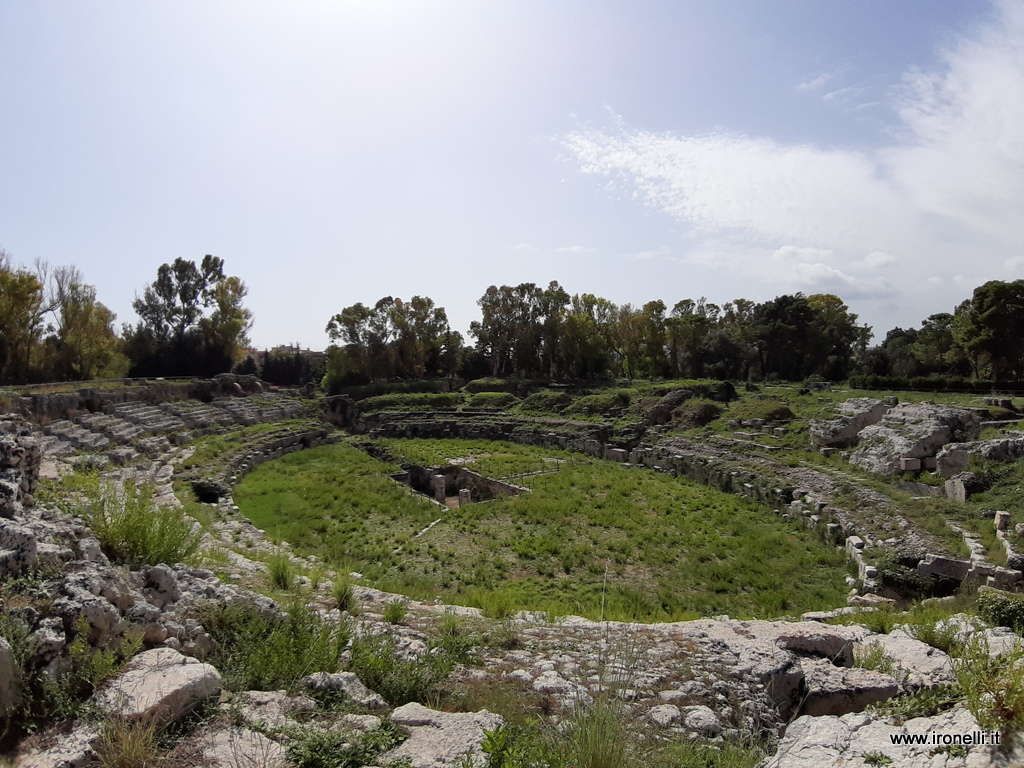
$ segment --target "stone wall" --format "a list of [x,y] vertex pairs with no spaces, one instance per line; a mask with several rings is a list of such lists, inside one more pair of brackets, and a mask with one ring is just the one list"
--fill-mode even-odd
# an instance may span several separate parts
[[11,519],[20,512],[22,507],[30,507],[33,503],[33,495],[38,484],[41,453],[38,443],[31,435],[30,425],[23,419],[17,416],[9,415],[0,418],[0,517]]
[[223,374],[208,380],[194,380],[190,382],[179,382],[139,379],[123,386],[102,388],[96,387],[84,387],[72,392],[48,393],[31,393],[10,399],[8,410],[37,422],[70,419],[86,412],[111,412],[115,406],[127,403],[144,403],[152,405],[191,399],[209,403],[214,397],[243,396],[264,392],[264,386],[255,377]]
[[503,495],[516,495],[529,491],[529,489],[482,475],[464,467],[452,465],[440,467],[425,467],[417,465],[405,465],[403,474],[405,482],[418,491],[432,495],[435,491],[435,476],[440,475],[444,477],[444,492],[446,496],[454,496],[464,489],[470,491],[471,500],[478,501],[490,499]]

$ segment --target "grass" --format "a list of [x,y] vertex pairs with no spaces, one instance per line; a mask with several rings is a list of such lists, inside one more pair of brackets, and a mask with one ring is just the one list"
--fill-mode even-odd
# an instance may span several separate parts
[[[380,588],[420,598],[438,596],[447,601],[481,607],[491,618],[503,618],[519,608],[600,617],[618,620],[674,620],[721,614],[769,617],[831,607],[845,600],[845,557],[798,524],[780,520],[770,510],[748,500],[674,478],[556,450],[489,441],[439,440],[382,440],[389,452],[417,464],[434,465],[454,457],[471,458],[470,468],[490,477],[506,477],[543,469],[549,472],[525,478],[533,492],[440,513],[436,505],[386,477],[398,465],[377,461],[349,445],[339,444],[292,454],[253,470],[236,488],[234,499],[255,525],[292,544],[297,554],[317,553],[329,560],[351,562]],[[415,535],[439,516],[443,520],[420,538]]]
[[398,651],[395,637],[391,633],[367,634],[355,637],[350,648],[351,658],[348,667],[349,671],[354,672],[365,685],[379,694],[392,706],[399,706],[413,701],[428,702],[437,695],[438,686],[449,677],[454,668],[455,660],[445,652],[432,652],[410,659],[403,658]]
[[376,765],[379,756],[401,744],[406,737],[397,726],[389,720],[384,720],[377,726],[358,736],[346,730],[332,730],[326,731],[312,728],[302,729],[289,734],[287,752],[289,763],[297,768],[359,768],[363,766]]
[[297,574],[297,569],[287,552],[279,550],[268,558],[266,563],[268,580],[276,588],[288,592],[294,585]]
[[118,487],[100,480],[98,476],[93,475],[83,479],[86,501],[81,511],[87,523],[95,534],[105,554],[112,560],[134,569],[146,565],[186,563],[194,559],[199,547],[201,535],[194,521],[180,510],[172,507],[157,507],[153,500],[152,489],[128,483]]
[[337,577],[331,585],[330,590],[330,594],[331,600],[335,607],[340,611],[354,612],[358,607],[353,588],[347,576]]
[[196,439],[193,445],[193,454],[182,461],[181,470],[185,472],[191,469],[201,469],[205,475],[214,474],[211,470],[224,464],[226,460],[249,447],[260,436],[279,431],[323,426],[320,420],[295,419],[283,421],[262,423],[253,425],[230,427],[211,435],[202,436]]
[[315,672],[335,672],[350,635],[348,624],[330,622],[321,618],[314,609],[297,600],[288,606],[287,615],[266,616],[252,603],[241,601],[229,604],[209,602],[198,605],[191,613],[218,643],[217,647],[207,660],[221,672],[228,690],[294,690],[299,679]]

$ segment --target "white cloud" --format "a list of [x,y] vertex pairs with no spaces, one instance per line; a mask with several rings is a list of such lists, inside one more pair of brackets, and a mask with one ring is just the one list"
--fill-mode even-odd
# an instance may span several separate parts
[[829,259],[832,255],[831,251],[814,248],[800,248],[788,245],[780,248],[773,252],[772,257],[775,261],[790,262],[801,262],[808,263],[825,259]]
[[808,81],[798,84],[795,88],[795,92],[800,93],[816,92],[824,85],[835,77],[835,73],[824,73]]
[[1009,270],[1015,271],[1024,267],[1024,256],[1015,256],[1005,261],[1004,266]]
[[[717,266],[714,255],[723,241],[747,260],[736,285],[776,285],[785,290],[825,287],[857,292],[868,298],[919,296],[939,282],[923,276],[936,273],[935,266],[969,263],[975,276],[951,278],[958,291],[1024,265],[1016,260],[1024,218],[1024,3],[998,0],[994,21],[942,52],[939,70],[909,72],[891,95],[900,120],[887,145],[872,149],[786,144],[765,137],[719,132],[689,136],[631,130],[619,119],[612,130],[581,129],[566,136],[563,142],[584,172],[606,178],[605,187],[621,198],[632,197],[688,226],[691,240],[680,260]],[[802,92],[819,92],[833,75],[820,75],[796,87]],[[855,276],[884,268],[887,278]],[[832,98],[846,97],[842,89],[835,89]]]
[[594,251],[595,249],[580,245],[575,245],[571,246],[561,247],[555,249],[555,253],[589,253]]
[[897,259],[894,255],[881,251],[876,251],[869,254],[864,258],[862,263],[864,267],[871,269],[876,269],[886,265],[895,263]]
[[671,249],[666,246],[661,246],[663,247],[653,250],[649,250],[627,254],[628,257],[638,260],[646,260],[658,257],[669,257],[671,253]]

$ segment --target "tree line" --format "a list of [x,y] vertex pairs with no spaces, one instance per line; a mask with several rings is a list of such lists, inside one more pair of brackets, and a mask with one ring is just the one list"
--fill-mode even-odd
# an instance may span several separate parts
[[808,379],[843,380],[854,374],[891,377],[948,376],[1018,383],[1024,378],[1024,282],[991,281],[979,287],[952,312],[930,315],[918,329],[893,328],[879,345],[869,347],[872,331],[834,294],[786,294],[761,303],[741,298],[719,305],[702,298],[681,300],[669,307],[663,300],[619,305],[593,294],[569,294],[559,283],[489,286],[477,302],[482,316],[470,325],[471,344],[449,327],[445,310],[426,297],[415,296],[407,302],[389,295],[370,307],[357,303],[331,318],[326,328],[332,343],[327,356],[327,385],[331,390],[376,381],[434,376],[593,379],[606,377],[755,379],[800,381]]
[[113,312],[98,300],[96,290],[74,266],[53,267],[40,260],[32,268],[16,265],[10,253],[0,249],[0,385],[51,381],[75,381],[132,376],[207,376],[231,370],[241,360],[253,314],[242,305],[248,289],[238,277],[225,275],[223,260],[208,254],[199,264],[181,258],[159,267],[156,278],[131,305],[140,319],[134,324],[124,323],[118,333]]
[[274,383],[293,384],[324,381],[330,389],[379,381],[443,376],[593,379],[612,377],[825,380],[842,380],[853,374],[887,377],[947,376],[1018,383],[1024,378],[1024,281],[988,281],[951,312],[930,315],[918,328],[893,328],[877,346],[869,346],[871,331],[835,294],[787,294],[760,303],[741,298],[719,305],[702,298],[620,305],[590,293],[569,294],[559,283],[489,286],[477,302],[481,316],[470,324],[468,339],[450,327],[445,310],[428,297],[383,297],[373,305],[353,304],[330,318],[326,330],[331,343],[324,362],[299,352],[245,356],[253,315],[243,304],[248,290],[240,277],[226,274],[223,260],[208,254],[199,263],[179,258],[158,268],[156,277],[132,302],[138,321],[115,328],[116,318],[75,266],[54,267],[38,260],[32,268],[15,265],[12,256],[0,248],[0,384],[145,376],[208,376],[231,370],[256,374]]
[[703,298],[678,300],[670,309],[662,300],[620,305],[592,294],[571,294],[554,281],[544,288],[532,283],[488,287],[478,302],[482,317],[470,324],[471,345],[449,327],[445,311],[428,298],[416,296],[408,301],[386,296],[371,307],[358,303],[331,317],[326,330],[334,345],[328,350],[328,376],[330,388],[369,383],[376,380],[459,375],[470,379],[482,376],[594,379],[613,376],[663,378],[765,378],[800,380],[809,376],[846,377],[864,351],[871,333],[838,297],[828,294],[782,296],[759,304],[742,298],[719,306]]

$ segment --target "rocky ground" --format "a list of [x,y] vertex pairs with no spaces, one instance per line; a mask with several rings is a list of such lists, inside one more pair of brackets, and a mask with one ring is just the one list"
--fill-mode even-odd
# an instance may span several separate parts
[[[811,615],[805,621],[740,621],[723,617],[680,623],[641,625],[521,614],[501,622],[483,618],[476,609],[415,602],[353,583],[359,616],[344,615],[332,606],[327,573],[318,589],[306,577],[303,595],[327,621],[352,621],[357,635],[391,631],[403,656],[413,659],[431,653],[431,641],[455,615],[473,637],[495,639],[478,645],[474,661],[458,665],[450,683],[458,688],[505,690],[542,715],[559,718],[609,696],[620,704],[621,712],[654,738],[722,743],[754,738],[777,750],[764,768],[787,768],[812,765],[1007,766],[1024,764],[1024,752],[1007,753],[990,746],[942,750],[939,745],[894,745],[892,734],[962,734],[979,730],[971,712],[961,704],[932,717],[900,720],[867,711],[870,705],[952,681],[951,658],[902,631],[878,635],[862,626],[827,626]],[[34,595],[6,602],[6,614],[27,628],[28,668],[58,673],[66,664],[84,618],[92,648],[117,648],[135,631],[141,634],[141,652],[94,693],[90,702],[106,721],[175,724],[201,708],[208,716],[174,747],[179,764],[218,766],[285,766],[296,727],[320,727],[350,732],[354,743],[386,714],[407,736],[399,746],[377,757],[377,765],[406,757],[415,768],[485,765],[481,741],[503,721],[488,711],[443,713],[424,701],[391,708],[349,672],[310,677],[301,691],[225,691],[222,673],[208,662],[216,642],[192,614],[196,604],[250,602],[270,616],[282,608],[251,589],[266,584],[266,565],[255,556],[274,549],[225,496],[213,505],[204,543],[219,571],[167,563],[131,570],[109,562],[83,520],[32,499],[40,474],[56,475],[72,466],[63,439],[39,442],[28,425],[8,419],[0,445],[0,568],[4,582],[41,568],[49,577],[37,582]],[[103,739],[101,721],[86,718],[34,736],[17,747],[16,764],[38,768],[63,768],[93,764]],[[187,441],[166,440],[149,456],[106,468],[118,482],[154,481],[161,504],[175,504],[172,483],[175,469],[188,454]],[[17,708],[18,649],[0,639],[0,711]],[[1011,650],[1017,639],[1009,630],[979,628],[965,618],[956,630],[985,637],[993,654]],[[324,687],[339,690],[350,705],[346,716],[319,719],[316,692]],[[816,493],[827,493],[835,479],[794,467],[793,481]],[[889,662],[884,672],[855,665],[857,660],[880,649]],[[397,623],[386,616],[396,600],[407,603],[407,612]]]

